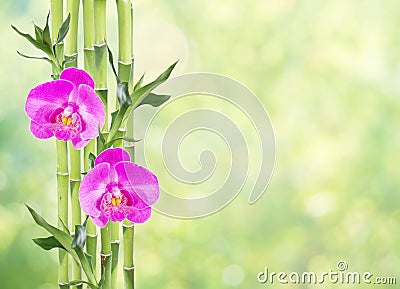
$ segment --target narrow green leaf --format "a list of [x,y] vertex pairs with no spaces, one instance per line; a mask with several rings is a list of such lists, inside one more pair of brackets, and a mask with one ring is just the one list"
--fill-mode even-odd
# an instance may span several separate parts
[[139,108],[139,106],[147,104],[153,106],[153,107],[157,107],[161,105],[170,99],[171,96],[169,95],[160,95],[153,93],[149,93],[142,101],[138,106]]
[[117,141],[124,140],[128,142],[138,142],[142,140],[137,140],[132,138],[122,137],[119,138],[116,138],[106,143],[105,147],[108,148],[109,148]]
[[144,79],[145,73],[144,73],[135,85],[134,87],[134,91],[140,88],[142,84]]
[[116,71],[114,64],[113,55],[111,50],[108,45],[109,44],[106,44],[108,52],[109,60],[109,62],[115,77],[118,84],[120,83],[120,80]]
[[47,222],[44,218],[40,216],[37,212],[27,205],[26,205],[35,222],[55,237],[57,240],[76,261],[79,262],[79,259],[77,253],[71,248],[72,238],[69,234],[56,228],[48,223]]
[[59,220],[63,228],[64,232],[65,232],[69,235],[71,235],[71,233],[67,226],[61,218],[59,218]]
[[56,248],[60,248],[65,250],[65,249],[62,245],[54,236],[49,236],[51,237],[43,238],[37,238],[33,239],[33,242],[43,249],[46,250],[50,250]]
[[178,62],[176,62],[173,64],[164,71],[157,79],[150,83],[142,87],[141,87],[135,91],[131,94],[133,104],[133,108],[136,108],[143,100],[148,94],[158,86],[167,80],[172,72],[172,71]]
[[71,286],[75,286],[84,284],[88,285],[91,289],[99,289],[99,287],[94,284],[91,283],[83,280],[74,280],[69,282],[65,285]]
[[102,145],[104,146],[106,145],[106,141],[101,131],[101,129],[99,125],[98,132],[99,130],[99,135],[98,137]]
[[36,39],[38,42],[42,42],[43,33],[43,29],[38,26],[34,23],[33,23],[35,31],[35,35]]
[[50,12],[49,12],[46,19],[46,24],[44,30],[43,28],[42,40],[43,44],[44,44],[49,47],[51,47],[52,46],[50,33],[49,20]]
[[26,33],[24,33],[18,30],[15,26],[11,25],[12,27],[16,32],[27,40],[38,49],[42,51],[47,54],[50,58],[54,57],[54,55],[52,49],[48,46],[43,43],[36,40],[30,35]]
[[79,249],[84,250],[84,248],[86,241],[86,228],[88,217],[88,215],[83,225],[75,225],[75,234],[72,243],[71,247],[75,250],[79,248]]
[[90,153],[88,157],[90,163],[90,167],[93,168],[94,168],[94,164],[96,159],[96,156],[92,153]]
[[77,55],[72,55],[70,56],[64,55],[64,60],[62,64],[63,69],[67,63],[75,62],[77,58]]
[[70,13],[69,13],[66,19],[62,24],[60,28],[59,27],[58,35],[57,39],[54,45],[56,45],[62,42],[65,38],[69,30],[70,26]]
[[112,127],[115,121],[117,114],[118,116],[119,110],[117,110],[111,113],[111,126],[109,127]]
[[120,105],[120,107],[127,107],[132,105],[132,100],[129,93],[128,88],[128,83],[126,82],[119,82],[117,85],[117,98]]
[[18,54],[23,57],[28,59],[43,60],[44,60],[50,63],[50,64],[54,64],[53,63],[50,59],[46,57],[42,57],[30,56],[24,54],[18,51],[17,52]]

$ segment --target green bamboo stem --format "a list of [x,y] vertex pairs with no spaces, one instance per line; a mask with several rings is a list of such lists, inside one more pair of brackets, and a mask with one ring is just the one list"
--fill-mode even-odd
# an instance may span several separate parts
[[[128,82],[130,90],[132,90],[133,84],[133,7],[130,0],[116,0],[118,13],[118,34],[119,44],[118,67],[118,76],[122,82]],[[126,220],[123,222],[123,272],[125,289],[134,289],[134,224]],[[123,125],[124,129],[120,130],[119,133],[123,133],[128,137],[133,138],[133,121],[130,117],[126,124]],[[130,153],[132,162],[134,161],[133,143],[125,143],[124,146],[128,151]]]
[[[71,143],[70,144],[70,182],[71,204],[72,223],[71,230],[71,234],[74,235],[75,225],[81,225],[81,209],[79,199],[79,191],[81,180],[81,154],[79,150],[75,150]],[[72,261],[72,280],[82,280],[82,274],[80,265],[76,261]],[[83,284],[71,287],[74,288],[81,289]]]
[[[108,129],[108,117],[107,96],[108,92],[107,85],[107,58],[106,35],[106,0],[94,0],[94,36],[95,34],[94,45],[95,71],[94,72],[96,91],[105,104],[106,116],[106,120],[102,130],[103,133],[106,133]],[[104,282],[103,289],[111,289],[111,268],[112,262],[111,239],[111,223],[109,222],[105,227],[101,229],[101,271],[104,278]],[[104,148],[101,147],[98,142],[97,152],[100,153]]]
[[106,35],[106,0],[94,0],[94,7],[95,35],[94,53],[95,61],[95,73],[94,73],[96,85],[96,91],[101,99],[105,105],[106,113],[106,119],[105,124],[103,128],[103,132],[106,132],[108,129],[108,112],[107,101],[108,97],[107,80],[107,58]]
[[85,71],[89,73],[93,78],[94,76],[95,63],[94,58],[94,31],[95,33],[94,25],[94,0],[82,0],[83,10],[83,17],[84,39],[84,67]]
[[103,289],[111,289],[111,273],[112,259],[111,238],[111,222],[109,221],[107,225],[99,231],[101,231],[101,273],[103,277],[104,275],[104,282]]
[[[50,0],[51,22],[51,33],[53,44],[57,38],[59,29],[61,27],[63,20],[63,0]],[[63,54],[64,46],[64,42],[57,44],[55,49],[57,55],[57,59],[59,63],[62,63],[64,55]],[[53,71],[53,75],[55,75],[59,73],[60,72]]]
[[[70,183],[71,205],[72,224],[71,229],[71,233],[74,234],[75,225],[81,225],[81,211],[79,199],[79,190],[81,179],[81,155],[80,151],[74,149],[71,143],[70,145]],[[66,13],[70,15],[70,28],[65,40],[65,57],[74,59],[71,61],[66,63],[66,67],[77,67],[77,57],[78,53],[77,48],[79,13],[80,0],[66,0]],[[81,267],[76,261],[72,261],[72,280],[81,280],[82,276]],[[82,284],[74,286],[72,288],[80,289],[82,288]]]
[[77,59],[78,51],[77,53],[78,25],[80,0],[66,0],[66,10],[67,14],[70,14],[70,28],[65,40],[65,55],[67,58],[74,57],[74,60],[66,64],[67,67],[77,67]]
[[123,269],[125,289],[130,289],[134,288],[134,268],[135,270],[134,261],[134,254],[133,256],[134,248],[134,224],[128,221],[124,221],[123,226],[123,243],[124,265]]
[[[92,267],[95,271],[96,268],[97,262],[97,228],[94,224],[90,218],[89,218],[87,226],[86,252],[91,256],[92,256]],[[90,153],[94,154],[95,152],[95,141],[91,140],[86,146],[84,149],[84,154],[83,158],[84,166],[84,171],[87,172],[91,169],[89,158]]]
[[[68,227],[68,192],[69,184],[68,159],[68,150],[67,143],[63,141],[57,140],[56,139],[57,162],[57,181],[58,203],[58,228],[65,230],[64,229],[64,224]],[[68,256],[67,251],[60,249],[59,252],[59,260],[58,281],[60,289],[66,289],[70,287],[67,284],[69,281]]]
[[111,288],[116,289],[118,288],[118,267],[120,239],[119,240],[120,232],[120,224],[117,222],[111,222],[111,249],[112,255],[111,276]]
[[[84,39],[84,68],[87,73],[94,77],[95,66],[94,55],[94,10],[94,0],[82,0],[83,10],[83,17]],[[87,237],[86,250],[89,255],[92,256],[92,267],[96,270],[97,260],[97,228],[94,224],[90,218],[87,225]],[[91,140],[84,149],[84,171],[87,172],[91,169],[89,159],[89,155],[95,153],[95,141]]]
[[[67,143],[56,139],[57,171],[57,186],[58,208],[58,228],[65,230],[63,223],[68,226],[68,195],[69,183],[68,160],[68,150]],[[63,20],[63,0],[51,0],[50,3],[51,25],[51,34],[53,43],[57,39],[58,31],[62,24]],[[58,264],[58,283],[60,289],[68,289],[69,285],[65,285],[69,282],[68,253],[63,249],[59,249],[58,256],[59,261]],[[57,60],[62,61],[63,55],[63,44],[61,43],[56,46],[57,55],[60,58]],[[53,74],[57,74],[57,72],[53,70]]]

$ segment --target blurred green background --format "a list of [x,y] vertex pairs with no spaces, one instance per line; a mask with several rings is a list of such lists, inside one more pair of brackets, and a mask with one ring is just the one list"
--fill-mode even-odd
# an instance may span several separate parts
[[[400,136],[399,132],[400,118],[400,2],[396,0],[321,0],[255,0],[247,1],[153,0],[137,1],[135,43],[137,73],[147,71],[148,81],[177,58],[181,59],[176,73],[199,71],[215,72],[234,78],[248,86],[260,99],[268,111],[275,129],[277,145],[277,160],[275,172],[270,185],[262,199],[253,206],[247,205],[248,191],[243,193],[225,209],[205,219],[187,221],[172,219],[155,213],[149,222],[138,227],[136,242],[137,288],[183,289],[260,288],[341,288],[342,284],[300,285],[258,284],[256,275],[267,266],[271,271],[300,272],[313,270],[317,272],[336,270],[337,261],[346,260],[351,271],[370,271],[376,276],[396,276],[400,283],[400,191]],[[22,30],[32,32],[31,19],[42,26],[49,7],[48,1],[1,0],[0,33],[2,40],[0,48],[0,134],[0,289],[43,289],[56,288],[56,252],[46,253],[32,243],[31,238],[47,235],[35,226],[23,204],[29,203],[51,221],[56,222],[55,164],[54,141],[38,141],[31,136],[23,109],[26,96],[30,88],[49,79],[49,66],[45,63],[25,60],[17,56],[16,50],[30,54],[38,53],[11,30],[11,22]],[[109,44],[116,50],[115,13],[114,1],[109,1]],[[375,285],[380,288],[395,288],[396,285]],[[350,288],[364,288],[364,285],[354,285]]]

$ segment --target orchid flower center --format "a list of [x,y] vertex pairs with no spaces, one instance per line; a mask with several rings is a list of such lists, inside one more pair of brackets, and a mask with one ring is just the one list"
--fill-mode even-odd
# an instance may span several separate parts
[[132,198],[128,192],[121,188],[115,183],[110,183],[107,188],[105,193],[100,201],[100,209],[107,218],[113,221],[119,221],[124,219],[129,212],[129,207],[132,206],[133,202]]
[[121,204],[121,198],[117,197],[112,197],[111,200],[113,206],[116,207]]
[[64,108],[60,108],[54,111],[50,118],[52,124],[52,128],[56,133],[57,138],[62,139],[70,139],[76,137],[83,129],[83,123],[81,117],[77,111],[74,104],[70,104]]

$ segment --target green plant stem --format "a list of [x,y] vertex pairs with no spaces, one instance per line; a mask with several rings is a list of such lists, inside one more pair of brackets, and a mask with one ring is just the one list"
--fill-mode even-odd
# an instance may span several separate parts
[[[79,190],[81,179],[81,155],[80,151],[74,149],[71,143],[70,146],[70,182],[71,204],[72,223],[71,232],[74,235],[75,225],[81,225],[81,211],[79,199]],[[77,67],[77,54],[78,24],[80,0],[66,0],[66,11],[71,17],[69,30],[65,40],[65,57],[69,58],[73,57],[74,60],[67,63],[65,67]],[[82,276],[81,267],[76,261],[72,261],[72,280],[81,280]],[[82,288],[82,284],[74,286],[72,288],[80,289]]]
[[120,239],[120,223],[116,222],[111,222],[111,250],[112,254],[111,283],[111,288],[116,289],[118,288],[118,267]]
[[[67,143],[63,141],[56,140],[57,162],[57,181],[58,203],[58,228],[65,230],[64,225],[68,226],[68,192],[69,184],[68,159],[68,150]],[[66,285],[69,281],[68,256],[67,251],[60,249],[59,252],[59,260],[58,281],[60,289],[66,289],[70,287]]]
[[[81,153],[79,150],[75,150],[71,143],[70,144],[70,182],[71,204],[72,223],[71,230],[71,234],[74,235],[75,225],[81,225],[81,209],[79,199],[79,191],[81,179]],[[72,261],[72,280],[82,280],[82,274],[80,265],[76,261]],[[81,289],[83,285],[76,285],[78,286],[73,286],[73,288]]]
[[124,221],[123,226],[123,244],[124,264],[123,271],[125,289],[134,289],[134,258],[133,254],[134,250],[134,224],[128,221]]
[[[133,7],[130,0],[117,0],[118,18],[119,53],[118,60],[118,75],[121,81],[129,83],[129,89],[132,93],[133,83]],[[123,222],[123,272],[125,289],[134,289],[134,224],[126,220]],[[133,128],[133,119],[130,115],[127,122],[123,124],[125,136],[134,139]],[[124,146],[128,151],[131,157],[131,161],[134,161],[133,143],[126,142]]]
[[[53,44],[57,38],[59,29],[61,27],[63,20],[63,0],[50,0],[50,4],[51,24],[51,33]],[[57,59],[59,63],[63,62],[64,53],[63,55],[64,45],[62,41],[61,43],[57,44],[55,49],[56,51]],[[55,71],[53,67],[53,75],[57,75],[61,72]]]
[[[67,142],[56,140],[57,176],[57,186],[58,208],[58,228],[64,229],[64,224],[68,227],[68,187],[69,183],[68,160],[68,151]],[[50,3],[51,25],[52,40],[54,43],[57,38],[59,29],[63,21],[63,0],[51,0]],[[59,259],[58,268],[58,283],[60,289],[68,289],[69,285],[64,285],[69,282],[68,255],[65,250],[59,249],[58,255]],[[58,58],[62,61],[63,57],[63,43],[56,46]],[[57,72],[53,70],[53,74],[57,74]]]
[[104,277],[104,282],[103,289],[111,289],[111,272],[112,260],[111,239],[111,221],[109,221],[105,227],[101,229],[101,273]]
[[66,6],[67,14],[70,14],[71,19],[70,22],[70,28],[66,37],[65,42],[65,56],[69,58],[70,57],[74,57],[73,61],[67,63],[66,67],[77,67],[77,45],[78,25],[80,0],[66,0]]
[[105,124],[103,127],[103,132],[106,132],[108,128],[108,108],[107,101],[108,97],[107,80],[107,58],[106,35],[106,0],[94,0],[94,7],[95,35],[94,53],[95,61],[95,74],[94,72],[96,87],[96,91],[103,102],[105,106],[106,112],[106,119]]
[[[94,0],[82,0],[83,10],[83,17],[84,39],[84,68],[87,73],[94,77],[95,66],[94,55],[94,10]],[[96,270],[97,260],[97,228],[94,224],[90,218],[87,225],[87,237],[86,250],[89,255],[92,256],[92,267]],[[95,153],[95,141],[91,140],[84,149],[84,171],[87,172],[91,169],[89,159],[89,155]]]
[[[106,0],[94,0],[94,36],[95,34],[94,45],[95,69],[94,74],[96,89],[96,91],[104,103],[106,112],[106,120],[101,133],[106,133],[108,129],[108,111],[107,96],[108,92],[107,85],[107,58],[106,35]],[[111,289],[111,268],[112,262],[111,239],[111,222],[109,222],[105,227],[101,229],[101,270],[104,277],[104,282],[103,289]],[[99,140],[97,149],[98,155],[104,148],[99,143]]]
[[94,58],[94,31],[95,33],[94,24],[94,0],[82,0],[83,6],[83,17],[84,39],[84,67],[85,71],[89,73],[93,78],[94,76],[95,63]]

